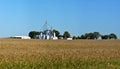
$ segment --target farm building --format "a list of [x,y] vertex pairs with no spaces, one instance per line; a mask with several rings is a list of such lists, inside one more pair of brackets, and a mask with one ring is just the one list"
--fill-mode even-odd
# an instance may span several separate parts
[[10,38],[19,39],[32,39],[28,36],[14,36]]
[[44,39],[51,40],[49,39],[56,40],[58,39],[58,37],[56,37],[55,33],[51,30],[44,30],[46,31],[42,31],[44,32],[39,35],[36,35],[36,38],[39,39]]
[[47,20],[45,24],[44,23],[44,28],[43,32],[39,35],[36,35],[36,38],[39,39],[44,39],[51,40],[49,39],[53,40],[57,40],[59,38],[57,37],[56,36],[55,31],[54,33],[52,29],[53,28],[49,29],[48,28]]
[[65,40],[74,40],[72,38],[68,38]]

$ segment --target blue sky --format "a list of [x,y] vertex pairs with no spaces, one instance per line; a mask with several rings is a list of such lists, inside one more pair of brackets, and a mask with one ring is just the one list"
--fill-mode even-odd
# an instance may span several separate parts
[[48,24],[55,29],[59,30],[61,33],[62,35],[64,31],[69,31],[73,37],[73,35],[75,35],[77,36],[82,34],[96,31],[100,32],[102,34],[107,34],[114,33],[118,35],[120,38],[120,30],[119,32],[120,26],[120,0],[0,0],[0,37],[8,37],[18,35],[28,35],[29,32],[34,30],[37,31],[43,30],[42,29],[42,27],[46,20],[47,20]]

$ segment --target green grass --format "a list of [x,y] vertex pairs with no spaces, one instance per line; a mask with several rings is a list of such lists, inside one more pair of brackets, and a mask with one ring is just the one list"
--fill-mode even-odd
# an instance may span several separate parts
[[34,63],[26,62],[22,62],[24,61],[18,62],[12,62],[14,63],[9,62],[5,62],[0,64],[0,69],[120,69],[120,61],[116,61],[113,60],[109,61],[60,61],[50,62],[46,61],[42,62],[32,62]]

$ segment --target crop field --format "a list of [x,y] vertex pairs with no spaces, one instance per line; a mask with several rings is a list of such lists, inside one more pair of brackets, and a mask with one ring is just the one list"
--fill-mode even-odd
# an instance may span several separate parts
[[64,40],[55,40],[57,41],[51,40],[30,40],[12,39],[0,39],[0,69],[120,69],[120,40],[74,40],[70,41]]

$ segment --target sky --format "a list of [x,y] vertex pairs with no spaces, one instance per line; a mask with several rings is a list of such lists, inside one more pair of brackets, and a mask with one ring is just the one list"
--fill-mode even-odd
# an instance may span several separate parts
[[104,35],[106,34],[115,33],[120,39],[120,0],[0,0],[0,38],[14,36],[22,35],[27,36],[30,31],[41,31],[46,21],[47,21],[49,26],[60,31],[61,34],[65,33],[63,32],[65,31],[69,31],[72,36],[79,36],[85,33],[94,32],[96,31],[99,32]]

